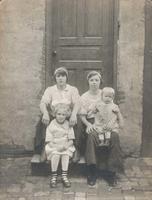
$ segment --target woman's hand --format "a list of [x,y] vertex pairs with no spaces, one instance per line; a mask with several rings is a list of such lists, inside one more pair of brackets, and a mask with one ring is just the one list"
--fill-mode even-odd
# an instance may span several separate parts
[[70,126],[74,127],[73,126],[77,123],[77,116],[75,114],[71,114],[69,121]]
[[95,129],[94,125],[90,123],[87,124],[86,132],[89,134],[91,134]]
[[50,120],[49,114],[48,113],[44,113],[42,119],[42,123],[46,125],[47,126],[49,124]]

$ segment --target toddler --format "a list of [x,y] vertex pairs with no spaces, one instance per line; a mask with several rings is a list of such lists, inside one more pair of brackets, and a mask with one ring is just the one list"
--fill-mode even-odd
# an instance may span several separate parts
[[49,125],[46,130],[46,136],[45,141],[46,143],[45,148],[47,159],[47,160],[51,162],[51,171],[50,186],[54,189],[57,185],[57,171],[60,160],[61,160],[62,172],[62,180],[64,187],[68,187],[72,186],[67,176],[70,156],[71,157],[72,157],[75,150],[75,148],[73,144],[73,139],[75,139],[74,134],[73,128],[69,126],[69,122],[67,119],[68,114],[68,109],[66,105],[64,104],[58,104],[55,109],[55,119],[51,121]]
[[118,133],[120,128],[122,128],[123,124],[123,119],[119,109],[118,105],[114,104],[113,99],[114,101],[115,92],[113,88],[109,87],[105,87],[102,91],[102,101],[96,104],[95,109],[95,122],[94,127],[96,132],[98,133],[100,142],[99,146],[109,146],[112,132],[114,132]]

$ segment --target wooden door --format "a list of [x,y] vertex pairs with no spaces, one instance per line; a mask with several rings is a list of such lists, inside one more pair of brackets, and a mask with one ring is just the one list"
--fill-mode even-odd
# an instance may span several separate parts
[[[86,91],[88,87],[86,79],[87,73],[91,70],[96,70],[103,74],[104,81],[104,85],[113,85],[113,60],[114,38],[114,15],[115,1],[113,0],[48,0],[47,7],[48,12],[47,13],[47,63],[48,67],[47,73],[51,75],[56,67],[64,66],[68,69],[69,73],[69,83],[77,87],[81,94]],[[49,81],[47,81],[47,85],[51,85]]]
[[145,11],[145,49],[144,74],[143,91],[144,89],[143,96],[143,124],[142,143],[142,155],[145,156],[152,156],[152,1],[150,0],[146,0]]

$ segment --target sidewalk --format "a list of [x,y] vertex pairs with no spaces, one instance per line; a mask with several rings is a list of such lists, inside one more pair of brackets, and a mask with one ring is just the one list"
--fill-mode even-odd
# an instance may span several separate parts
[[96,187],[89,187],[86,183],[86,178],[82,176],[83,177],[72,177],[70,178],[72,185],[70,189],[64,189],[60,181],[56,189],[51,189],[49,186],[49,181],[47,176],[32,176],[31,173],[30,163],[31,157],[26,157],[24,158],[16,158],[0,159],[0,200],[100,200],[152,200],[152,158],[139,158],[137,159],[133,158],[129,158],[125,160],[125,175],[121,175],[117,186],[113,188],[110,188],[105,181],[101,179],[97,181]]

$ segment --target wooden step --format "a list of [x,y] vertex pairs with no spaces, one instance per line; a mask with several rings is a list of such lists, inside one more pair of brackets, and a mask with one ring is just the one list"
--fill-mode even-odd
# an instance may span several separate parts
[[[50,172],[50,165],[48,161],[42,162],[41,160],[41,156],[38,154],[34,154],[31,160],[31,174],[35,176],[48,176],[48,175]],[[85,160],[84,157],[81,157],[78,163],[76,163],[70,162],[69,169],[69,174],[73,176],[82,176],[86,174],[85,164]],[[61,168],[60,166],[59,168]]]
[[[31,160],[31,162],[32,164],[37,163],[43,163],[41,160],[41,155],[39,154],[34,154]],[[78,164],[85,164],[85,158],[82,156],[81,155],[79,162],[78,160]]]

